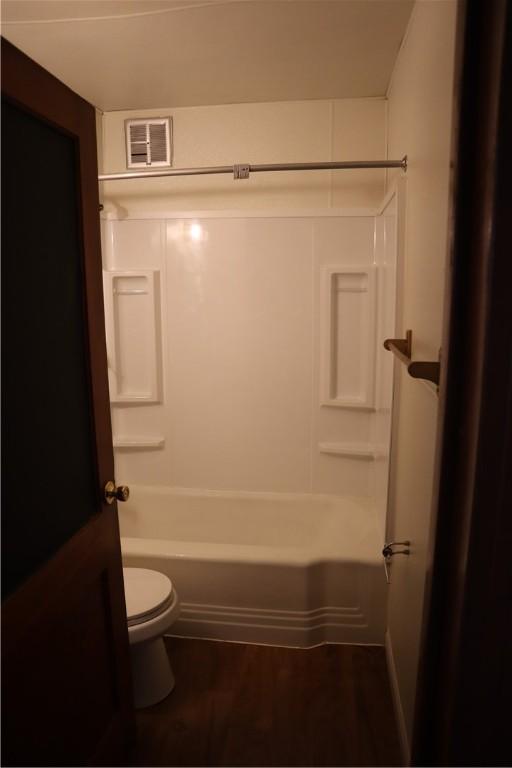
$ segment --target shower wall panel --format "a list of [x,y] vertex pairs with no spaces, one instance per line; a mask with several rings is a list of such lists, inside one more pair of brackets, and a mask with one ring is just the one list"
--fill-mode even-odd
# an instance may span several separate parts
[[196,221],[167,221],[167,279],[169,348],[168,410],[170,419],[169,447],[176,486],[302,492],[310,484],[310,432],[312,317],[310,230],[305,220],[253,219],[213,219]]
[[[383,339],[375,215],[368,213],[346,215],[330,212],[326,214],[277,216],[237,214],[217,214],[103,222],[105,270],[159,270],[161,279],[161,314],[162,395],[160,403],[128,405],[113,401],[113,425],[117,443],[117,477],[131,483],[221,490],[322,493],[371,497],[375,490],[376,426],[380,372],[375,351]],[[343,318],[343,332],[351,335],[357,347],[339,343],[329,363],[342,382],[356,381],[353,400],[363,391],[362,403],[326,402],[322,388],[321,361],[325,362],[325,343],[341,332],[326,324],[325,291],[321,285],[327,269],[335,284],[351,300],[329,317]]]

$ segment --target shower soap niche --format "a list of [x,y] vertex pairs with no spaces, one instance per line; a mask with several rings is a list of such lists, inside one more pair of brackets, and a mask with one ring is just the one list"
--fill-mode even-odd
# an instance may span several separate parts
[[321,284],[321,358],[320,393],[321,405],[369,410],[374,410],[376,331],[376,295],[377,268],[373,265],[352,266],[324,266]]
[[112,403],[156,403],[160,401],[161,361],[159,270],[116,271],[103,271],[110,398]]

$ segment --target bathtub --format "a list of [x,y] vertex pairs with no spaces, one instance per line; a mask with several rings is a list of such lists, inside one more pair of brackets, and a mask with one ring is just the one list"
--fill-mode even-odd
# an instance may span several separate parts
[[179,595],[182,606],[180,618],[171,629],[174,635],[310,648],[323,643],[351,643],[380,644],[384,643],[386,587],[381,553],[382,535],[372,501],[368,499],[313,495],[223,492],[154,487],[132,486],[130,501],[118,505],[124,565],[159,570],[170,577]]

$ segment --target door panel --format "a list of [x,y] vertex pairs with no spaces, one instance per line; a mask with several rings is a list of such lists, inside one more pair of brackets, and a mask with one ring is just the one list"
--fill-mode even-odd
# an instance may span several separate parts
[[126,764],[126,749],[134,730],[128,638],[125,608],[117,509],[104,503],[102,488],[114,475],[108,391],[102,288],[96,148],[95,109],[13,47],[2,40],[2,85],[3,181],[2,185],[3,513],[2,556],[6,597],[2,606],[3,763],[11,765],[41,765]]
[[2,474],[3,535],[9,549],[3,560],[2,595],[8,594],[53,554],[97,509],[96,476],[91,435],[91,413],[86,360],[86,341],[81,248],[79,238],[79,204],[76,181],[76,142],[69,136],[4,100],[2,107],[2,158],[3,184],[2,207],[4,264],[2,286],[2,346],[5,362],[2,390],[4,443],[8,448],[4,454]]
[[118,556],[112,545],[118,534],[116,515],[112,509],[82,528],[55,556],[4,603],[3,620],[3,732],[2,749],[4,765],[82,765],[95,761],[94,755],[112,723],[121,719],[131,694],[124,668],[125,657],[118,649],[124,646],[126,627],[123,597],[107,563],[115,562],[120,567]]

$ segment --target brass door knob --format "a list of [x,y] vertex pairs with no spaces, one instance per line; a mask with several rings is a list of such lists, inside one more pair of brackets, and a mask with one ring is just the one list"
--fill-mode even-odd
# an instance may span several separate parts
[[105,486],[104,491],[104,496],[105,500],[108,504],[112,504],[116,500],[124,502],[128,500],[130,494],[129,487],[122,485],[117,487],[113,481],[108,481]]

